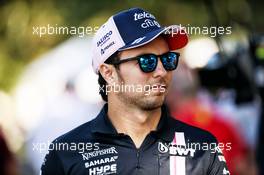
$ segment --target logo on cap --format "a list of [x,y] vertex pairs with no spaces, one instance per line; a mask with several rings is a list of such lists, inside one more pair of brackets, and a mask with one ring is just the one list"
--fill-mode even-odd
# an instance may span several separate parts
[[116,43],[114,41],[112,42],[102,49],[101,50],[101,55],[103,55],[107,49],[108,49]]
[[146,19],[141,25],[142,28],[146,28],[155,26],[160,27],[160,25],[156,20]]
[[136,44],[140,42],[145,38],[147,38],[145,36],[143,37],[138,38],[131,43],[131,45]]
[[143,13],[134,13],[134,21],[137,21],[139,19],[150,18],[155,19],[155,17],[151,14],[144,11]]
[[142,12],[144,13],[134,13],[134,21],[140,20],[144,20],[144,22],[142,22],[140,26],[145,29],[149,27],[158,26],[156,27],[161,27],[159,23],[155,20],[156,18],[151,14],[147,12]]
[[110,39],[110,37],[112,34],[113,33],[111,29],[109,32],[108,32],[101,38],[100,39],[97,43],[97,47],[101,46]]

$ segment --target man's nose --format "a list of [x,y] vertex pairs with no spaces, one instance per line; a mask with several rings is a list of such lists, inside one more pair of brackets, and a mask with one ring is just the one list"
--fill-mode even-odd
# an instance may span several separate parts
[[167,72],[163,66],[161,61],[162,60],[158,59],[158,64],[156,68],[153,73],[153,77],[158,77],[159,76],[164,77],[167,73]]

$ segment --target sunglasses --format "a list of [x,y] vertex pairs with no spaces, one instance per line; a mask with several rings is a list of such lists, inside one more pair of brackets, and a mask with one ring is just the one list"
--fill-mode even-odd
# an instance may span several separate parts
[[115,61],[109,64],[118,65],[130,61],[137,60],[141,70],[146,73],[153,72],[156,68],[158,63],[158,59],[159,57],[163,66],[166,71],[171,71],[176,69],[177,67],[180,54],[181,53],[173,52],[168,52],[161,55],[149,54],[140,55],[135,57],[129,58],[123,60]]

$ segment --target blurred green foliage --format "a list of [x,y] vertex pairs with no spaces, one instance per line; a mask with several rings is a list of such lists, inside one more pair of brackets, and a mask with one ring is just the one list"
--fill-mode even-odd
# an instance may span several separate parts
[[[27,64],[31,62],[39,56],[71,36],[69,35],[52,35],[41,37],[32,34],[34,26],[44,26],[48,24],[62,26],[99,26],[106,21],[109,16],[121,10],[136,6],[144,8],[152,13],[165,25],[175,23],[186,25],[188,24],[200,26],[205,25],[211,25],[217,22],[222,25],[227,25],[236,22],[249,28],[256,27],[254,28],[263,31],[262,17],[256,19],[262,11],[258,5],[254,2],[243,0],[231,0],[213,1],[213,6],[209,6],[210,0],[197,1],[193,0],[186,1],[182,0],[177,1],[169,0],[116,0],[53,0],[22,0],[18,1],[0,0],[0,89],[7,91],[11,90],[14,86],[18,78]],[[216,16],[212,15],[207,9],[214,11]],[[253,10],[257,15],[251,15]],[[213,17],[218,17],[216,21]],[[251,26],[252,22],[256,26]]]

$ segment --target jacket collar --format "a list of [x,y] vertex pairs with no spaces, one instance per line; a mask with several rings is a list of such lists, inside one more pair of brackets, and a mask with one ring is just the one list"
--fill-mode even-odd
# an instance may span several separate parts
[[[116,136],[120,135],[115,128],[111,122],[107,114],[108,108],[108,104],[106,103],[103,107],[100,112],[97,116],[92,122],[91,120],[91,132],[93,133],[97,133],[109,135]],[[160,108],[162,109],[161,118],[158,124],[157,129],[154,133],[158,134],[156,135],[167,141],[171,140],[171,128],[169,128],[170,116],[169,111],[166,105],[164,105]]]

